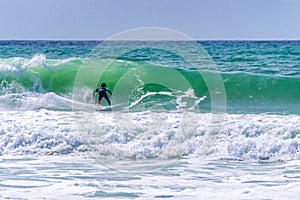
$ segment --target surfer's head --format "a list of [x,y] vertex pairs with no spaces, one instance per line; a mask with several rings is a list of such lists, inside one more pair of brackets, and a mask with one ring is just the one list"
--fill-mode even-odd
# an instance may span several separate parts
[[103,83],[102,82],[101,87],[107,87],[106,84],[107,83]]

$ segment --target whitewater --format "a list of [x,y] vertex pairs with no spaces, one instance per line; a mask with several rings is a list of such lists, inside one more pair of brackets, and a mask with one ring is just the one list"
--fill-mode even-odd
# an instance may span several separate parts
[[[194,48],[195,43],[167,41],[115,41],[106,43],[97,41],[0,41],[0,199],[298,199],[300,182],[300,107],[298,102],[300,98],[300,41],[198,41],[199,49]],[[115,95],[110,97],[114,106],[111,110],[95,111],[92,91],[104,80]],[[201,68],[194,67],[201,64]]]

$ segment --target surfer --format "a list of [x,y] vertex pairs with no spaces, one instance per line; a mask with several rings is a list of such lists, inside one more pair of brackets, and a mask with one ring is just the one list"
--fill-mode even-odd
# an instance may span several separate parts
[[101,103],[101,99],[104,97],[110,106],[111,104],[111,103],[108,96],[106,92],[109,92],[112,96],[112,92],[107,88],[106,83],[102,83],[101,86],[102,87],[100,87],[95,90],[94,89],[93,96],[93,101],[94,99],[95,93],[97,92],[99,93],[98,97],[98,101],[96,105],[100,105]]

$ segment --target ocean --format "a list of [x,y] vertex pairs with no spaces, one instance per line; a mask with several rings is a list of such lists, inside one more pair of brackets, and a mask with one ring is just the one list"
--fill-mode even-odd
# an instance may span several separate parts
[[[117,41],[0,41],[0,199],[299,199],[300,193],[300,41]],[[109,96],[113,106],[108,108],[106,100],[102,100],[102,109],[95,109],[96,98],[92,98],[93,92],[103,81],[114,94]]]

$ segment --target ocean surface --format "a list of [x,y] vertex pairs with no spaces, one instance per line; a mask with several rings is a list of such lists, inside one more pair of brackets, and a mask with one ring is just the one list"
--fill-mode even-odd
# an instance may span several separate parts
[[[0,199],[269,199],[300,199],[300,41],[102,41],[0,41]],[[106,100],[102,100],[102,107],[95,109],[95,101],[92,97],[93,92],[103,81],[114,94],[109,96],[113,106],[108,108]]]

